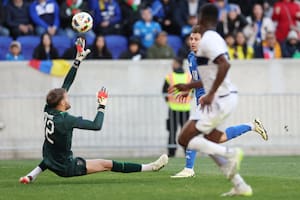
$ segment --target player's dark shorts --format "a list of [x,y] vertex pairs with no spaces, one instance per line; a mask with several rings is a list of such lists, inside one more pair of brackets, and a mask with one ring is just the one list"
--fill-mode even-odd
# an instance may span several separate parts
[[76,158],[71,158],[66,161],[63,165],[59,164],[56,164],[52,162],[48,163],[45,164],[47,164],[47,168],[52,171],[59,176],[65,177],[69,177],[87,175],[86,162],[83,158],[79,157],[74,157]]

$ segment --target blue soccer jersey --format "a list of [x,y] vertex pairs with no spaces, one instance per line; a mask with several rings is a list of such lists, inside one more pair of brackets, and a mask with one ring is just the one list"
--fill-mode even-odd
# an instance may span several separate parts
[[[194,52],[190,52],[188,56],[189,69],[192,77],[192,81],[196,81],[201,80],[199,73],[197,69],[198,64],[197,63],[197,57],[196,57]],[[196,88],[195,91],[196,104],[198,105],[199,103],[199,98],[203,95],[205,94],[204,88]]]

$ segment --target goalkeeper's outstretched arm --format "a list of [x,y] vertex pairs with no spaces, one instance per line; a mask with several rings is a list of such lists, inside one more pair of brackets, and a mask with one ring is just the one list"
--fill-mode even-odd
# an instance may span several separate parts
[[108,97],[108,93],[106,89],[107,88],[102,87],[102,88],[98,93],[97,97],[98,101],[98,107],[97,109],[98,111],[94,120],[93,121],[80,118],[75,127],[73,128],[76,128],[88,130],[101,130],[102,128],[104,117],[104,113]]
[[80,37],[78,39],[77,37],[76,43],[75,41],[77,52],[76,57],[71,68],[68,73],[66,77],[65,78],[64,82],[62,86],[62,88],[66,89],[66,91],[68,91],[72,84],[75,78],[76,74],[81,62],[90,52],[90,50],[88,49],[85,50],[85,39]]

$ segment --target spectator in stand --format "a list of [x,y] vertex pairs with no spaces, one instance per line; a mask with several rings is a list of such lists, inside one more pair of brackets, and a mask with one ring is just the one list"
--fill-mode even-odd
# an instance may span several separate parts
[[121,59],[129,59],[137,61],[135,60],[140,60],[145,58],[145,54],[144,53],[141,49],[140,47],[140,43],[138,39],[136,38],[131,38],[129,42],[128,50],[121,53],[120,58]]
[[20,61],[24,60],[24,57],[21,52],[21,46],[20,42],[16,41],[12,41],[9,48],[9,52],[6,55],[6,60],[13,61]]
[[159,22],[163,30],[167,32],[169,34],[174,34],[179,35],[180,33],[180,28],[176,23],[174,16],[175,14],[174,12],[176,7],[176,3],[175,0],[154,0],[151,7],[152,7],[152,11],[153,17],[155,21]]
[[248,40],[248,45],[252,46],[259,45],[265,38],[267,32],[274,32],[275,30],[275,26],[271,19],[264,16],[263,8],[261,4],[255,4],[253,7],[253,12],[251,16],[247,17],[248,24],[244,30],[245,35]]
[[241,13],[243,13],[243,15],[247,17],[251,15],[252,13],[252,9],[253,5],[258,4],[263,5],[263,4],[265,0],[241,0],[243,1],[239,0],[228,0],[228,3],[231,4],[235,4],[239,6],[241,10]]
[[94,26],[93,28],[96,34],[106,35],[111,34],[121,34],[122,17],[121,10],[119,4],[117,0],[89,0],[89,7],[94,17]]
[[142,20],[137,21],[134,25],[134,36],[140,39],[142,46],[142,47],[146,49],[153,45],[155,40],[156,35],[160,32],[161,32],[161,28],[160,24],[154,21],[153,22],[152,16],[153,18],[151,8],[147,7],[146,7],[141,10],[141,14]]
[[265,0],[263,4],[264,14],[264,16],[268,18],[272,18],[273,10],[273,4],[278,0]]
[[281,47],[282,51],[282,56],[286,58],[290,58],[297,57],[297,58],[299,57],[300,49],[300,43],[298,35],[296,31],[292,30],[291,30],[288,35],[286,41],[282,43]]
[[35,25],[36,32],[39,36],[46,32],[48,33],[52,36],[57,34],[62,35],[60,34],[64,34],[60,27],[59,9],[58,5],[55,0],[35,0],[30,6],[30,15]]
[[208,1],[204,0],[179,0],[181,1],[177,1],[177,5],[176,8],[177,8],[174,13],[174,17],[176,22],[178,26],[182,28],[183,27],[186,25],[188,25],[188,22],[189,16],[198,16],[199,11],[201,6]]
[[48,60],[57,59],[59,56],[57,49],[53,46],[52,39],[50,34],[46,32],[47,33],[42,34],[41,37],[40,42],[36,48],[34,50],[33,55],[33,59],[44,60]]
[[228,34],[224,36],[225,41],[227,45],[228,51],[229,56],[230,60],[234,59],[235,49],[235,38],[233,34]]
[[190,49],[190,44],[189,39],[190,41],[190,35],[186,35],[184,39],[184,43],[178,51],[178,57],[183,58],[183,59],[187,58],[187,57],[191,50]]
[[254,52],[253,47],[249,46],[248,45],[245,36],[243,32],[239,31],[240,32],[237,32],[235,39],[236,42],[234,46],[234,51],[232,59],[237,59],[241,60],[248,59],[252,59],[254,56]]
[[97,36],[94,41],[91,47],[90,48],[91,52],[88,56],[88,59],[112,59],[112,55],[110,51],[109,50],[106,45],[104,36],[102,35],[97,35]]
[[22,35],[33,35],[34,33],[34,27],[30,18],[29,9],[29,3],[25,2],[22,0],[12,0],[7,6],[7,15],[6,22],[10,29],[12,37],[15,39],[19,36]]
[[197,25],[197,19],[198,21],[197,16],[189,16],[188,19],[188,23],[181,28],[181,34],[182,38],[186,38],[185,37],[190,35],[191,31],[193,26]]
[[3,36],[9,36],[10,34],[9,29],[5,27],[6,12],[6,8],[5,7],[4,2],[1,1],[3,0],[0,0],[0,35]]
[[260,46],[255,47],[254,51],[255,53],[255,58],[261,58],[268,59],[281,58],[282,56],[281,48],[279,43],[276,39],[275,34],[272,32],[268,32],[266,35],[266,39],[264,40]]
[[[67,36],[71,39],[72,39],[78,36],[78,33],[75,31],[73,29],[71,23],[72,25],[72,17],[76,14],[83,11],[86,12],[88,12],[88,5],[86,1],[82,0],[67,0],[63,2],[62,3],[60,7],[60,14],[61,26],[65,31]],[[95,36],[94,32],[91,30],[86,33],[85,34],[89,37],[94,38]]]
[[174,58],[175,56],[175,54],[173,50],[167,43],[167,34],[164,30],[157,35],[155,42],[155,44],[148,49],[147,54],[147,58],[152,59],[165,59]]
[[238,31],[242,31],[247,24],[248,24],[246,19],[240,12],[239,6],[232,4],[229,5],[229,10],[227,16],[224,20],[225,21],[220,21],[217,26],[217,32],[223,37],[229,33],[235,35]]
[[300,8],[298,4],[292,0],[282,0],[274,4],[273,14],[272,17],[273,21],[277,22],[276,33],[276,37],[279,42],[283,42],[286,38],[290,30],[298,30],[296,22],[300,19]]
[[226,18],[229,10],[229,5],[227,1],[228,0],[216,0],[215,3],[215,4],[217,7],[219,11],[219,21],[221,22],[225,21]]
[[123,17],[123,21],[122,19],[123,24],[122,25],[123,29],[123,33],[126,37],[130,38],[133,34],[133,27],[134,23],[140,19],[140,12],[139,8],[141,5],[141,0],[134,0],[136,1],[128,0],[123,0],[125,1],[120,1],[121,12]]

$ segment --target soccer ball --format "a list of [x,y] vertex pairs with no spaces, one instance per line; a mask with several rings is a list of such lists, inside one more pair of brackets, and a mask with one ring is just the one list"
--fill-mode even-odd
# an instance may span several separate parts
[[79,32],[82,33],[89,31],[92,28],[93,24],[93,19],[89,13],[85,12],[80,12],[76,14],[75,14],[72,19],[72,25],[73,29],[74,29]]

